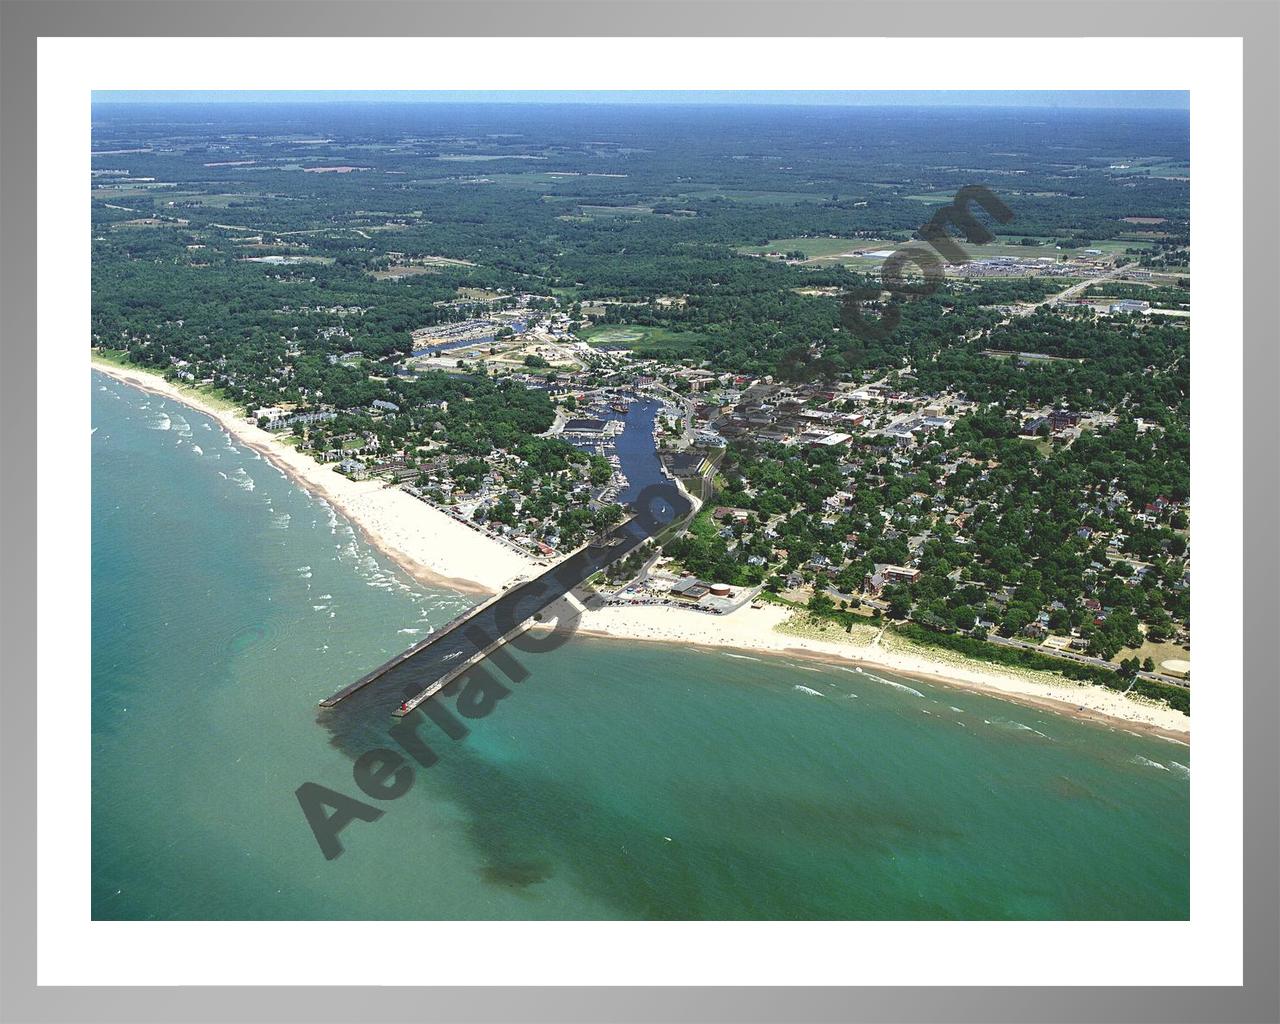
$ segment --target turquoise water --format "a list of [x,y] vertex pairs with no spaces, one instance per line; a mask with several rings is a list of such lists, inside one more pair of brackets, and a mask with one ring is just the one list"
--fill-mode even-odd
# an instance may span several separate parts
[[[366,750],[389,745],[389,719],[318,711],[316,702],[459,612],[469,599],[415,584],[361,540],[345,521],[199,413],[93,374],[93,914],[96,919],[664,918],[1187,918],[1189,749],[947,687],[795,661],[577,638],[552,653],[518,655],[530,675],[461,741],[422,731],[441,758],[399,800],[371,801],[352,782],[352,761]],[[293,793],[311,781],[378,805],[385,813],[342,831],[343,855],[324,860]]]

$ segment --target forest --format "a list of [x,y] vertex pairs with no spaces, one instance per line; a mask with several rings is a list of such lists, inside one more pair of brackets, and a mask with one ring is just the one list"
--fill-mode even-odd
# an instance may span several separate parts
[[[908,244],[963,185],[983,184],[1015,213],[1007,225],[982,218],[1005,254],[1056,264],[1092,253],[1164,273],[1158,283],[1097,282],[1083,292],[1089,303],[1139,298],[1164,311],[1189,311],[1189,145],[1186,113],[1168,111],[455,104],[94,105],[92,169],[93,345],[181,379],[209,380],[246,410],[277,405],[337,412],[305,429],[301,442],[319,453],[403,451],[427,498],[492,482],[503,495],[478,515],[511,526],[523,515],[548,522],[541,538],[571,544],[620,516],[617,505],[582,506],[579,488],[608,481],[609,464],[542,434],[556,417],[548,393],[469,368],[407,377],[398,372],[419,330],[515,306],[564,312],[581,339],[592,324],[658,328],[663,341],[632,357],[658,356],[665,372],[693,368],[792,385],[883,384],[918,396],[964,395],[969,410],[904,453],[881,436],[855,437],[845,451],[788,447],[749,436],[733,438],[720,469],[716,502],[750,510],[748,522],[723,527],[705,510],[666,549],[690,572],[739,585],[824,580],[848,603],[879,564],[918,564],[918,580],[884,588],[888,614],[947,635],[1074,629],[1100,658],[1187,629],[1190,331],[1186,316],[1100,315],[1086,304],[1029,308],[1065,288],[1063,276],[950,277],[933,292],[895,304],[896,328],[872,333],[852,329],[848,296],[864,288],[882,311],[878,280],[866,264],[805,254]],[[1099,417],[1069,445],[1025,422],[1027,411],[1050,408]],[[546,373],[547,360],[528,356],[523,368]],[[1156,500],[1170,512],[1142,514]]]
[[[797,265],[751,257],[742,248],[792,236],[907,241],[963,184],[985,183],[1016,213],[1010,224],[987,224],[1001,239],[1053,255],[1104,239],[1123,240],[1146,259],[1186,248],[1189,186],[1174,170],[1187,159],[1186,118],[1171,112],[829,108],[631,108],[437,104],[218,105],[200,108],[97,104],[93,122],[94,332],[98,339],[158,363],[157,353],[200,347],[231,358],[228,348],[315,343],[316,331],[373,357],[406,352],[412,329],[467,315],[447,302],[463,287],[538,294],[565,304],[610,298],[609,317],[657,323],[701,337],[687,355],[719,368],[803,378],[892,363],[991,322],[991,305],[1041,295],[1050,283],[1037,280],[954,283],[936,298],[905,307],[906,337],[891,348],[839,336],[838,300],[797,294],[798,289],[857,286],[863,277],[834,263]],[[430,260],[425,273],[392,281],[374,276],[395,261]],[[663,295],[689,296],[687,306],[655,306]],[[132,341],[157,339],[148,356]],[[356,307],[358,316],[328,311]]]

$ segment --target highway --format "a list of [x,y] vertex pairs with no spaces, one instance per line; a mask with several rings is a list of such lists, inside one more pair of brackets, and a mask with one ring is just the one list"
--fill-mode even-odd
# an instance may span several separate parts
[[1132,262],[1112,269],[1101,275],[1083,280],[1072,285],[1060,292],[1048,297],[1040,302],[1026,308],[1025,312],[1029,313],[1042,306],[1054,306],[1074,298],[1085,291],[1089,286],[1101,283],[1112,279],[1138,267],[1138,262]]

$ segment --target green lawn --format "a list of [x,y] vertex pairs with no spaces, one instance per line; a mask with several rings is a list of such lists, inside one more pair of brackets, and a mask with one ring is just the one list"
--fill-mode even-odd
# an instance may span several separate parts
[[601,324],[582,330],[579,335],[591,345],[623,345],[640,355],[650,355],[683,358],[699,358],[705,350],[709,339],[704,335],[693,332],[679,332],[663,327],[629,324]]

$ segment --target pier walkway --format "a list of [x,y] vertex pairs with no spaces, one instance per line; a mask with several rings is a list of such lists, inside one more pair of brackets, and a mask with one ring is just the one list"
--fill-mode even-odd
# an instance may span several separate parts
[[654,534],[691,513],[694,506],[678,488],[666,482],[649,487],[636,503],[638,512],[605,535],[539,575],[504,592],[461,614],[447,625],[319,703],[321,708],[332,708],[357,698],[360,704],[375,700],[389,704],[395,714],[404,716],[531,625],[556,602],[606,566],[627,555]]

